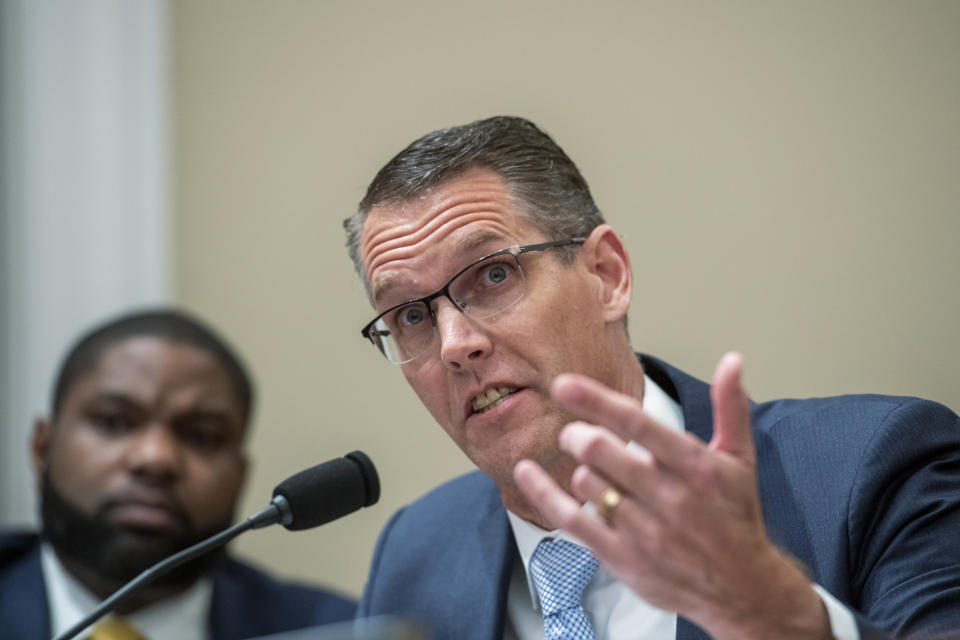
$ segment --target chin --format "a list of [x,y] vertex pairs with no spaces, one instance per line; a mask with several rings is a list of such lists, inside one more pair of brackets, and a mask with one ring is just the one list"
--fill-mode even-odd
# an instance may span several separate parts
[[471,458],[477,467],[501,486],[514,484],[513,473],[514,468],[519,461],[526,459],[534,461],[556,478],[555,470],[562,461],[569,459],[556,448],[545,449],[541,448],[534,449],[513,447],[502,451],[498,454],[487,452],[483,459]]

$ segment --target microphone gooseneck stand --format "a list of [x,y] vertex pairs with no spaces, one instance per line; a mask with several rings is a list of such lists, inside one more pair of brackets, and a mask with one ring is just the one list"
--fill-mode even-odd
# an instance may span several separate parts
[[153,581],[162,575],[192,559],[226,543],[246,531],[280,523],[289,530],[303,530],[319,526],[377,502],[380,494],[379,476],[371,460],[362,451],[354,451],[341,458],[336,458],[302,471],[286,479],[275,488],[270,504],[245,520],[207,539],[177,553],[147,569],[106,599],[92,612],[53,640],[69,640],[112,610],[139,588]]
[[54,640],[70,640],[112,610],[139,588],[145,586],[167,572],[211,550],[225,544],[239,535],[249,530],[265,527],[276,523],[287,524],[292,517],[289,504],[284,496],[275,496],[269,505],[241,522],[236,524],[209,538],[179,552],[140,573],[137,577],[106,599],[88,615],[59,636]]

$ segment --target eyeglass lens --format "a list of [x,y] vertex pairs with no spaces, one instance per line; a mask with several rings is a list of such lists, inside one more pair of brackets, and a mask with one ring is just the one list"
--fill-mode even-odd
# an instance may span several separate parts
[[[473,265],[455,278],[448,286],[448,296],[460,310],[476,319],[485,318],[508,308],[522,298],[524,291],[524,278],[517,259],[512,253],[491,256]],[[393,310],[375,323],[370,332],[386,357],[394,362],[401,363],[413,359],[429,347],[434,337],[434,325],[428,303],[419,300]]]

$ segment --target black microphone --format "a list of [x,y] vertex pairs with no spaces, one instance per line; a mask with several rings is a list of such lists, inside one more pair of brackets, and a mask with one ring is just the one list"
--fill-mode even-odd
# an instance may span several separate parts
[[276,487],[270,504],[246,519],[211,537],[173,555],[145,570],[102,602],[97,608],[54,640],[69,640],[112,610],[138,589],[175,568],[213,549],[223,545],[244,532],[280,523],[290,530],[303,530],[324,524],[377,502],[380,492],[379,478],[372,461],[361,451],[353,451],[345,456],[322,463],[291,476]]
[[[303,530],[324,524],[377,502],[380,494],[379,478],[372,462],[363,452],[355,451],[341,458],[331,460],[298,473],[285,480],[274,489],[272,504],[277,505],[282,513],[279,522],[289,530]],[[324,491],[317,491],[316,487],[323,487]],[[283,506],[284,501],[289,509]]]

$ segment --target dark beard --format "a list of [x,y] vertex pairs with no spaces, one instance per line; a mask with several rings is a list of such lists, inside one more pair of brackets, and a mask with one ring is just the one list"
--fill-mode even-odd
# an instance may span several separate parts
[[[108,524],[102,512],[89,516],[72,504],[52,486],[48,473],[44,473],[41,482],[41,517],[43,534],[66,566],[79,566],[84,572],[97,576],[99,587],[87,584],[99,597],[104,597],[158,562],[179,551],[220,532],[231,524],[230,517],[206,530],[200,530],[186,517],[180,530],[175,533],[160,533],[117,528]],[[225,548],[221,547],[178,567],[154,580],[149,588],[167,592],[175,592],[184,589],[212,570],[225,556]],[[109,592],[102,593],[102,585],[108,585]]]

